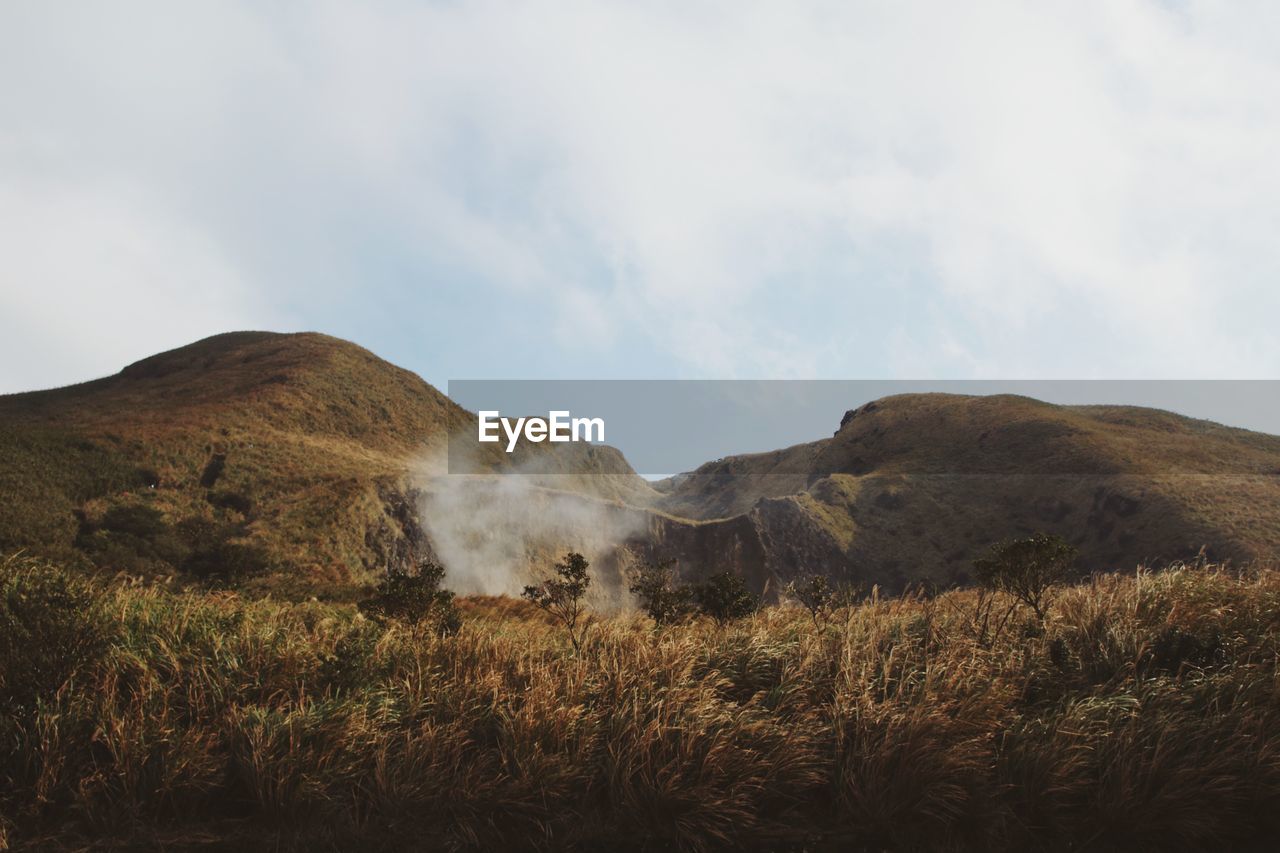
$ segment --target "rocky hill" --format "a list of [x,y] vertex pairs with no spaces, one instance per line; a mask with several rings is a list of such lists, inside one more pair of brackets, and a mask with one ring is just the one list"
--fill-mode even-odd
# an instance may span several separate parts
[[1105,569],[1191,557],[1204,547],[1212,558],[1251,560],[1280,554],[1280,439],[1144,408],[1055,406],[1024,398],[923,394],[887,398],[848,412],[832,437],[778,451],[725,458],[651,488],[612,447],[530,444],[511,456],[491,445],[470,459],[477,477],[443,476],[449,435],[475,433],[475,418],[416,376],[352,344],[322,335],[245,332],[221,335],[132,364],[114,376],[61,389],[0,397],[0,551],[24,548],[112,571],[215,582],[291,596],[344,596],[383,573],[428,558],[443,560],[462,592],[516,591],[530,568],[573,546],[591,553],[605,573],[600,589],[621,592],[620,568],[638,559],[675,556],[687,576],[732,568],[770,592],[802,570],[895,588],[919,579],[961,583],[974,556],[996,539],[1042,530],[1057,532],[1079,546],[1084,568]]
[[1080,548],[1082,569],[1104,569],[1187,559],[1204,549],[1210,558],[1246,561],[1280,555],[1280,438],[1149,409],[1106,406],[1057,406],[1022,397],[921,394],[885,398],[847,412],[833,437],[771,453],[728,457],[658,486],[664,494],[658,505],[673,514],[707,520],[694,528],[663,522],[657,535],[695,564],[705,562],[709,542],[761,585],[808,570],[895,587],[914,580],[963,581],[972,559],[994,540],[1039,531],[1057,532]]
[[[475,430],[475,418],[416,376],[353,344],[324,335],[242,332],[220,335],[131,364],[114,376],[60,389],[0,397],[0,550],[20,548],[133,573],[207,577],[245,587],[294,595],[338,594],[383,572],[435,555],[421,519],[424,486],[443,470],[449,433]],[[576,448],[572,460],[548,453],[509,457],[497,450],[474,461],[479,471],[520,464],[560,486],[616,498],[651,491],[610,448]],[[616,476],[585,476],[581,472],[602,470]]]

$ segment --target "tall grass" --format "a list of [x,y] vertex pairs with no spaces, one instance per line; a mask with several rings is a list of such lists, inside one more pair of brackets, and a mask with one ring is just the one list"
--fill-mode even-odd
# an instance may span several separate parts
[[[1280,828],[1280,694],[1277,683],[1280,573],[1202,568],[1106,577],[1059,590],[1047,625],[1020,611],[994,640],[972,630],[975,592],[867,600],[818,629],[802,610],[775,608],[722,628],[706,621],[657,629],[640,615],[605,619],[592,628],[580,653],[537,610],[508,599],[463,599],[464,627],[454,636],[372,624],[347,605],[277,602],[131,586],[90,587],[46,563],[11,557],[0,572],[0,673],[44,672],[38,692],[0,675],[0,839],[13,847],[70,848],[106,843],[198,845],[203,842],[271,849],[361,848],[866,849],[1116,849],[1261,845]],[[71,625],[93,642],[62,642]]]

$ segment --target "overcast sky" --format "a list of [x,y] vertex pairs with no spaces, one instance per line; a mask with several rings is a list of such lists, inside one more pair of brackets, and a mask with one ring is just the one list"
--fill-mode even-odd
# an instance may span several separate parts
[[1272,2],[881,2],[430,3],[10,2],[0,5],[0,392],[64,384],[114,372],[130,360],[233,329],[317,330],[351,339],[443,386],[447,378],[762,377],[855,378],[1278,378],[1280,365],[1280,4]]

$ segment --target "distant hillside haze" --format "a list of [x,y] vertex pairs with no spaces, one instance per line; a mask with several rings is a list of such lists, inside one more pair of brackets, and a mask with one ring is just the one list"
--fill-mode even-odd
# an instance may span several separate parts
[[1116,406],[1057,406],[1022,397],[913,394],[885,398],[850,410],[831,437],[771,452],[727,457],[652,485],[636,475],[619,451],[602,445],[530,445],[511,455],[489,445],[470,459],[478,478],[445,473],[449,435],[475,435],[476,418],[416,376],[349,342],[314,333],[235,332],[206,339],[129,365],[117,375],[65,388],[0,397],[0,548],[48,553],[102,570],[201,580],[292,596],[345,596],[383,574],[436,558],[476,592],[517,592],[521,574],[569,545],[598,551],[599,564],[618,575],[604,587],[621,590],[620,572],[639,559],[675,557],[687,577],[731,568],[768,593],[803,571],[896,588],[920,580],[964,583],[973,558],[994,541],[1042,530],[1061,534],[1080,549],[1082,569],[1120,569],[1207,554],[1243,562],[1280,554],[1280,438],[1148,409]]

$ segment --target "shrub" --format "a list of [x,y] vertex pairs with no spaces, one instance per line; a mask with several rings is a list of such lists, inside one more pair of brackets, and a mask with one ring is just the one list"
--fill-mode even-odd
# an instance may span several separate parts
[[430,561],[422,561],[414,574],[402,573],[390,573],[378,586],[374,596],[359,605],[361,611],[371,618],[381,621],[394,620],[414,627],[429,623],[441,636],[455,634],[461,626],[461,619],[454,600],[454,592],[440,588],[446,570],[440,565]]
[[240,523],[193,515],[175,525],[175,535],[188,547],[188,555],[177,565],[185,571],[205,581],[227,581],[271,571],[277,567],[268,549],[250,541],[244,541],[246,526]]
[[835,592],[826,576],[811,574],[802,576],[789,583],[786,588],[787,595],[796,601],[809,612],[815,626],[826,621],[832,611]]
[[638,597],[642,610],[659,625],[670,624],[689,614],[693,608],[692,592],[688,587],[677,585],[675,581],[675,560],[668,560],[647,563],[632,576],[630,592]]
[[37,698],[52,696],[85,665],[99,657],[107,648],[111,638],[99,592],[91,583],[51,564],[13,555],[0,564],[0,715],[7,712],[19,716],[30,712]]
[[112,533],[132,536],[145,540],[150,540],[166,532],[168,528],[160,511],[150,506],[139,504],[132,505],[114,505],[105,512],[100,527],[105,530]]
[[724,572],[712,576],[693,587],[693,597],[700,612],[711,617],[721,625],[750,614],[758,608],[759,600],[747,587],[742,577],[730,572]]
[[349,692],[376,682],[385,674],[376,663],[377,642],[383,635],[383,627],[376,621],[357,621],[335,644],[333,652],[322,657],[319,672],[320,682],[335,692]]
[[262,546],[250,543],[234,542],[222,540],[195,549],[184,563],[183,568],[204,580],[228,580],[269,572],[274,565],[268,550]]
[[1187,667],[1199,668],[1219,665],[1225,661],[1226,653],[1223,634],[1218,628],[1208,628],[1198,631],[1188,630],[1176,625],[1168,625],[1163,628],[1143,651],[1138,660],[1138,671],[1144,674],[1165,673],[1179,677]]
[[207,502],[213,506],[234,511],[246,517],[252,513],[253,507],[253,501],[249,496],[243,493],[225,489],[209,491],[206,496]]
[[205,488],[210,488],[215,484],[225,469],[226,461],[226,453],[218,453],[213,455],[203,471],[201,476],[200,485]]
[[130,572],[142,572],[152,569],[171,569],[179,567],[189,559],[192,550],[178,532],[165,521],[162,513],[154,507],[143,504],[123,504],[110,507],[97,525],[83,522],[75,544],[88,555],[96,566]]
[[575,651],[579,650],[590,625],[590,621],[585,609],[584,598],[591,580],[588,574],[589,563],[581,553],[571,552],[553,567],[557,577],[524,588],[522,597],[547,612],[567,630]]
[[982,586],[1008,593],[1031,608],[1039,620],[1044,621],[1048,607],[1047,594],[1052,585],[1070,580],[1077,551],[1059,536],[1039,533],[1027,539],[1011,540],[995,544],[985,556],[974,562],[975,577]]

